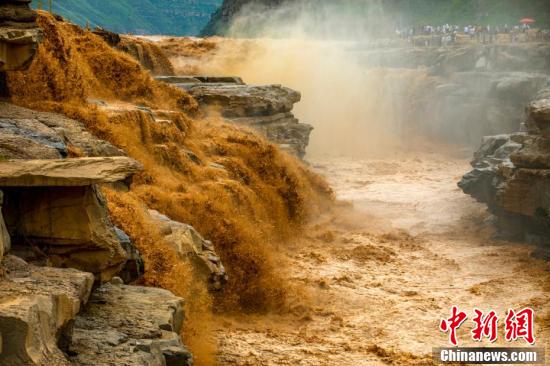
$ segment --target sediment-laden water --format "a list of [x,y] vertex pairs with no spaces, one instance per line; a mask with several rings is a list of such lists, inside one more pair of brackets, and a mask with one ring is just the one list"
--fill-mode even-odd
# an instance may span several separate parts
[[[423,153],[403,154],[382,159],[332,159],[313,162],[315,168],[329,180],[340,199],[351,202],[354,207],[343,207],[338,215],[319,218],[306,237],[283,248],[290,264],[288,275],[301,294],[291,315],[279,315],[227,318],[217,332],[219,346],[218,357],[221,364],[254,365],[430,365],[432,347],[448,346],[448,335],[438,330],[440,320],[449,316],[451,306],[456,305],[471,317],[458,332],[460,345],[473,345],[470,334],[473,309],[494,310],[502,317],[509,308],[516,309],[531,305],[535,309],[537,345],[547,344],[550,334],[548,326],[550,268],[549,263],[529,257],[531,246],[492,239],[484,207],[462,193],[455,182],[468,167],[468,160],[460,154]],[[505,344],[502,331],[496,344]]]

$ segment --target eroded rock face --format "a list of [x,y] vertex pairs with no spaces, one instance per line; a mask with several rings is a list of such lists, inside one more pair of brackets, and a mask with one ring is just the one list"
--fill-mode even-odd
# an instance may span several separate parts
[[410,47],[406,48],[400,47],[366,47],[357,51],[363,58],[368,67],[408,68],[429,67],[434,74],[446,74],[462,72],[484,71],[503,72],[546,72],[550,67],[550,45],[546,44],[512,43],[504,43],[500,44],[468,44],[449,47]]
[[[122,268],[130,268],[139,261],[139,255],[129,248],[123,248],[108,215],[107,207],[96,184],[110,184],[118,188],[126,189],[133,174],[142,169],[137,161],[125,156],[123,152],[110,144],[94,137],[78,122],[56,114],[37,112],[0,102],[0,186],[5,194],[2,212],[15,251],[26,259],[47,265],[76,268],[95,274],[100,282],[107,281]],[[96,157],[63,158],[76,150],[80,155]],[[137,271],[129,271],[126,280],[135,279]]]
[[205,111],[216,110],[227,120],[231,122],[251,127],[259,131],[271,141],[293,154],[301,158],[305,156],[306,148],[309,143],[309,137],[313,129],[311,125],[300,123],[291,112],[295,103],[299,102],[301,98],[300,92],[279,85],[271,85],[257,86],[244,84],[240,78],[192,77],[161,77],[157,79],[173,84],[186,90],[198,101],[201,108]]
[[70,335],[73,322],[76,316],[88,299],[94,280],[93,275],[75,270],[33,266],[16,257],[10,255],[5,258],[2,264],[6,272],[5,276],[0,282],[0,338],[2,342],[0,349],[0,364],[8,366],[23,365],[49,366],[54,365],[71,365],[59,347],[63,347]]
[[36,22],[37,14],[29,8],[30,0],[4,0],[0,5],[0,72],[20,70],[26,68],[32,60],[36,52],[38,44],[41,40],[42,36],[41,30],[37,27]]
[[528,117],[527,122],[529,132],[487,137],[478,151],[472,164],[474,169],[465,175],[459,183],[464,192],[471,195],[479,201],[487,204],[489,209],[497,217],[497,228],[500,234],[508,238],[533,242],[541,245],[541,255],[548,256],[550,243],[550,140],[547,134],[548,116],[550,112],[550,102],[548,90],[544,90],[527,108]]
[[0,364],[8,366],[33,365],[40,366],[89,365],[128,365],[143,366],[192,365],[193,359],[181,341],[180,333],[184,318],[183,300],[166,290],[109,283],[97,288],[91,295],[94,275],[76,270],[34,266],[15,256],[9,255],[0,263],[6,272],[0,283]]
[[212,83],[204,83],[207,85],[201,84],[190,85],[187,89],[195,98],[200,104],[211,107],[218,107],[224,117],[231,118],[264,116],[268,116],[291,111],[295,103],[299,102],[301,98],[300,93],[288,88],[283,87],[279,85],[257,86],[250,85],[228,85]]
[[57,267],[69,267],[93,273],[103,282],[108,280],[121,270],[127,258],[127,254],[122,247],[109,218],[105,203],[99,191],[93,186],[59,187],[39,187],[24,188],[4,187],[5,203],[3,210],[15,251],[32,247],[34,254],[33,259],[45,259],[47,264]]
[[184,319],[183,300],[162,289],[134,286],[105,284],[93,293],[85,312],[81,313],[76,319],[70,348],[71,360],[74,365],[133,365],[138,366],[191,365],[193,361],[191,355],[183,345],[179,334]]
[[191,261],[200,277],[203,277],[210,290],[220,290],[227,279],[225,269],[220,259],[215,252],[213,245],[210,241],[204,239],[192,226],[174,221],[154,210],[149,210],[148,213],[153,222],[160,228],[160,232],[164,235],[164,240],[178,255],[182,259]]
[[16,106],[12,104],[0,102],[0,158],[7,159],[55,159],[69,156],[69,148],[76,149],[84,156],[95,157],[104,156],[125,156],[124,152],[106,141],[98,139],[85,129],[82,123],[55,113],[39,112]]

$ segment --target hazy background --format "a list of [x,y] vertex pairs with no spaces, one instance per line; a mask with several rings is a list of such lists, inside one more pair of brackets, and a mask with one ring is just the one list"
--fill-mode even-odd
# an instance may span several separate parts
[[[550,8],[548,0],[365,0],[220,0],[52,0],[53,11],[85,27],[88,21],[92,26],[100,26],[115,32],[139,34],[198,35],[201,31],[205,34],[223,34],[233,22],[233,17],[245,7],[263,7],[272,9],[283,3],[296,5],[302,7],[303,11],[315,16],[322,21],[333,19],[331,12],[355,14],[358,28],[380,29],[386,26],[392,28],[396,25],[416,25],[454,23],[461,24],[485,23],[494,24],[515,24],[521,17],[534,17],[540,27],[550,27]],[[44,9],[48,7],[49,0],[42,0]],[[40,1],[33,0],[32,5],[35,9]],[[338,29],[332,26],[332,32],[338,35]],[[255,27],[261,26],[257,20]],[[248,34],[254,29],[247,29]]]

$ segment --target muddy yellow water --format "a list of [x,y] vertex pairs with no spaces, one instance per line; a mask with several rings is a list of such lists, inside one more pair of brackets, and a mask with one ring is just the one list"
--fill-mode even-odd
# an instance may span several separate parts
[[[431,347],[448,346],[448,336],[437,329],[441,318],[450,316],[450,307],[456,305],[470,316],[457,333],[460,345],[492,345],[487,342],[475,343],[471,340],[473,309],[495,310],[501,318],[497,344],[505,344],[503,330],[505,312],[510,308],[518,310],[526,306],[532,306],[536,312],[535,327],[538,346],[547,346],[549,338],[550,266],[545,262],[530,257],[532,246],[491,239],[490,222],[483,206],[461,192],[455,184],[468,169],[466,154],[409,153],[382,159],[332,159],[311,161],[314,168],[330,181],[339,199],[351,204],[343,204],[339,212],[316,218],[306,236],[281,248],[288,262],[284,267],[297,292],[289,313],[224,318],[216,333],[218,348],[218,364],[227,365],[431,365]],[[525,346],[521,340],[512,346]]]

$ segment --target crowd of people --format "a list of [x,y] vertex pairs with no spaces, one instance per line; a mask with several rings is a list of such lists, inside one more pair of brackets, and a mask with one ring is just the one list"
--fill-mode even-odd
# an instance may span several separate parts
[[494,43],[498,41],[518,42],[533,41],[550,41],[550,29],[540,29],[534,28],[527,23],[510,26],[507,24],[494,26],[468,25],[462,26],[446,24],[437,26],[426,25],[422,26],[398,28],[396,30],[396,34],[399,38],[407,40],[415,45],[435,46],[440,45],[453,44],[459,41],[474,41],[480,43]]

